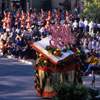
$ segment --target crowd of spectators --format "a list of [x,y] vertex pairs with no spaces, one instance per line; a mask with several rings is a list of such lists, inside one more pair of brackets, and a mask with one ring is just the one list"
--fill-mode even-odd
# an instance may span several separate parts
[[[0,33],[0,40],[2,43],[3,44],[1,50],[2,48],[3,55],[13,55],[18,58],[20,59],[24,59],[29,58],[31,57],[35,59],[35,50],[29,46],[30,42],[35,42],[40,40],[47,36],[48,32],[46,30],[46,26],[51,24],[54,25],[62,25],[67,24],[71,29],[73,35],[74,35],[76,42],[76,48],[78,48],[84,51],[86,55],[85,64],[86,68],[88,68],[89,69],[85,71],[88,72],[89,72],[90,68],[90,65],[96,65],[100,62],[98,61],[100,57],[100,23],[98,22],[94,22],[91,20],[89,21],[85,18],[81,18],[81,17],[80,13],[77,12],[72,14],[65,10],[54,9],[50,11],[45,11],[45,13],[42,9],[40,12],[37,12],[35,8],[34,10],[30,9],[27,13],[24,13],[25,14],[24,16],[25,20],[23,21],[24,23],[22,26],[21,21],[23,16],[23,11],[22,9],[18,9],[16,12],[7,10],[4,12],[11,15],[10,21],[11,19],[11,25],[9,31],[8,29],[3,27],[4,30],[5,31]],[[17,16],[19,17],[19,20],[16,24],[16,20]],[[27,22],[27,17],[29,16],[29,20],[32,20],[29,22]],[[96,63],[92,63],[95,62],[96,61]],[[29,13],[30,15],[28,15]],[[20,15],[17,15],[18,14]],[[3,23],[2,24],[3,26]]]

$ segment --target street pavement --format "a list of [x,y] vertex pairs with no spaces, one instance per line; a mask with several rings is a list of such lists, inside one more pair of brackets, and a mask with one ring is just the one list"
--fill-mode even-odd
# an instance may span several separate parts
[[[33,62],[34,64],[33,60],[29,60],[23,61],[24,60],[19,60],[13,57],[5,57],[1,55],[0,56],[0,100],[49,100],[44,98],[43,98],[37,95],[36,90],[34,88],[34,75]],[[83,81],[83,84],[88,87],[91,87],[92,89],[91,82],[93,78],[91,74],[88,76],[84,76],[82,77]],[[95,83],[95,88],[100,90],[100,75],[95,75],[96,78]]]
[[[87,75],[89,76],[84,76],[82,77],[83,81],[83,84],[88,87],[91,88],[93,88],[91,84],[93,79],[93,75],[91,74]],[[95,89],[98,89],[100,92],[100,75],[95,74]]]
[[36,90],[34,88],[34,75],[33,77],[34,72],[33,65],[31,64],[27,64],[17,60],[18,59],[3,57],[4,56],[0,56],[0,100],[48,100],[37,95]]
[[0,32],[3,32],[3,30],[4,29],[0,28]]

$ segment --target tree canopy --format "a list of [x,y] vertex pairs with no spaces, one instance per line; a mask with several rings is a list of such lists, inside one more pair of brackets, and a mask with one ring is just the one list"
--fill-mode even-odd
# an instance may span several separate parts
[[99,21],[100,19],[100,0],[85,0],[84,5],[84,9],[82,15],[82,17],[89,19],[87,20]]

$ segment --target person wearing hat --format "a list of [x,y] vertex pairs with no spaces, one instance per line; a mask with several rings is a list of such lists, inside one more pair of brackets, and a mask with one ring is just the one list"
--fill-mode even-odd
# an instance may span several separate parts
[[12,15],[8,14],[7,22],[7,26],[6,30],[8,33],[11,29],[11,16]]
[[31,15],[28,11],[27,16],[26,23],[27,23],[26,27],[27,29],[31,27],[32,20],[31,19]]
[[66,11],[66,20],[68,24],[70,15],[68,12],[68,11]]
[[49,11],[48,14],[48,18],[46,20],[46,26],[50,25],[51,21],[51,11]]
[[4,19],[2,21],[2,25],[4,32],[6,32],[7,24],[8,13],[4,12]]
[[55,22],[56,25],[59,25],[60,23],[60,21],[59,12],[56,10]]
[[21,23],[20,24],[21,28],[24,28],[25,26],[25,20],[26,22],[25,16],[25,12],[22,11],[22,18],[20,19]]
[[44,13],[43,9],[41,9],[41,18],[40,19],[43,26],[45,23],[45,11]]
[[19,21],[19,16],[17,16],[19,15],[15,16],[15,26],[16,28],[19,24],[20,20]]
[[69,19],[70,15],[67,10],[66,12],[66,19]]
[[17,16],[20,16],[21,12],[19,8],[17,11]]
[[32,15],[33,19],[33,24],[36,24],[38,18],[37,11],[34,7],[33,16]]

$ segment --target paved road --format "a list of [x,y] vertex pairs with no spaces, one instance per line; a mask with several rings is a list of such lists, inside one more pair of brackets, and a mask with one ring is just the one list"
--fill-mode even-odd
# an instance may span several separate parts
[[48,99],[44,99],[38,96],[35,90],[33,85],[34,85],[33,77],[33,73],[34,71],[32,65],[28,65],[24,63],[22,63],[14,59],[9,59],[5,57],[0,56],[0,100],[46,100]]
[[0,28],[0,32],[3,32],[3,30],[4,29]]
[[[44,99],[38,96],[34,88],[34,81],[33,77],[34,71],[32,65],[31,65],[24,63],[21,62],[16,59],[10,58],[12,59],[5,58],[7,57],[0,56],[0,100],[46,100],[48,99]],[[82,77],[83,79],[83,84],[87,86],[88,87],[93,87],[91,86],[92,76],[84,76]],[[99,89],[100,89],[100,76],[96,75],[96,88]]]
[[[92,87],[91,83],[93,79],[93,76],[90,74],[89,76],[85,76],[81,77],[83,78],[83,84],[86,85],[86,86],[91,88]],[[97,90],[98,88],[100,92],[100,75],[95,75],[95,87]]]

